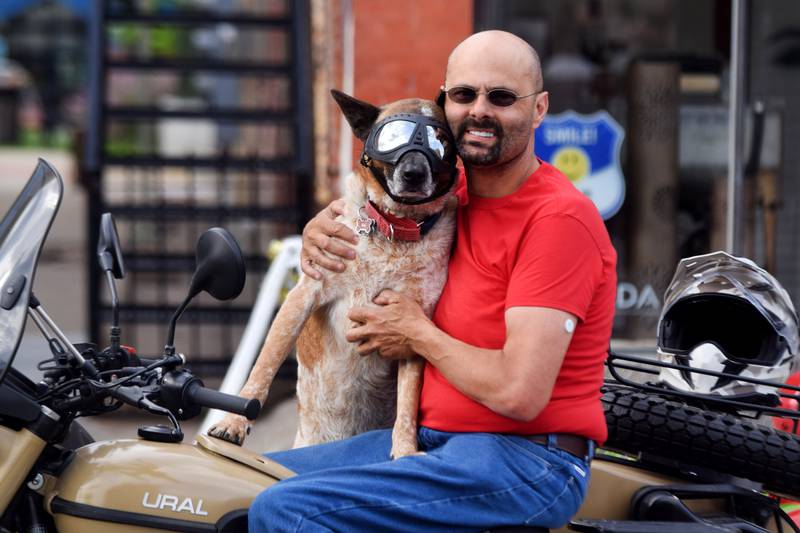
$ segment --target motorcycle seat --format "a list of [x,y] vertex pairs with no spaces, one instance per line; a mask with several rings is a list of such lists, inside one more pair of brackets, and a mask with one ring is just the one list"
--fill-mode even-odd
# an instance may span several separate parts
[[199,446],[209,451],[262,472],[278,480],[286,479],[295,475],[291,470],[270,459],[255,453],[249,450],[223,440],[205,435],[197,435],[195,439]]

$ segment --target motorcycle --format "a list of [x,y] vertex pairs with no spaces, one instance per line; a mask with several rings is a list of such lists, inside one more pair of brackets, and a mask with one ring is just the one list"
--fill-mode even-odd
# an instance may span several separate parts
[[[113,220],[107,213],[101,220],[98,260],[106,276],[113,306],[109,347],[70,342],[31,291],[38,257],[61,200],[63,186],[58,172],[42,159],[30,179],[0,224],[0,532],[126,532],[152,530],[207,532],[247,531],[247,507],[259,492],[294,473],[274,461],[230,443],[201,434],[186,443],[179,422],[198,416],[204,406],[257,418],[259,403],[209,389],[185,367],[186,359],[173,344],[178,319],[194,297],[203,290],[219,300],[235,298],[244,286],[245,267],[236,239],[222,228],[212,228],[199,237],[196,249],[197,265],[186,296],[170,321],[163,354],[155,358],[143,358],[121,343],[115,280],[124,277],[124,264]],[[793,437],[771,429],[754,428],[737,418],[693,407],[660,391],[641,390],[622,379],[606,388],[603,399],[610,428],[609,449],[600,450],[592,465],[592,479],[587,499],[568,529],[577,531],[621,533],[727,531],[798,531],[781,511],[779,498],[763,491],[766,486],[798,499],[800,492],[800,449]],[[726,445],[724,456],[738,457],[751,449],[737,441],[758,433],[767,453],[787,449],[780,464],[794,476],[778,483],[763,474],[758,457],[750,457],[755,467],[735,475],[713,449],[706,450],[714,459],[692,457],[698,449],[693,437],[699,429]],[[95,442],[76,420],[80,417],[112,413],[124,404],[167,419],[169,423],[138,428],[138,438]],[[28,316],[47,338],[52,355],[40,364],[44,378],[38,384],[12,366]],[[658,445],[685,431],[685,438],[670,439],[671,455]],[[542,532],[542,528],[518,527],[492,530]],[[625,364],[625,356],[614,354],[611,368]]]

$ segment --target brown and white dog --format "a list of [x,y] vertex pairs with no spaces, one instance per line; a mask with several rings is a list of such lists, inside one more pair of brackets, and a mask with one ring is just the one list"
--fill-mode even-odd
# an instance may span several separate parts
[[[347,316],[349,308],[371,304],[374,297],[384,289],[392,289],[415,298],[430,318],[444,285],[454,232],[456,202],[451,190],[455,176],[455,147],[441,108],[431,101],[415,99],[401,100],[379,108],[334,90],[333,95],[357,137],[366,143],[362,165],[346,180],[346,214],[338,219],[361,235],[354,259],[342,273],[326,271],[320,282],[304,275],[288,295],[272,325],[259,356],[239,396],[265,401],[275,374],[296,342],[298,365],[297,390],[299,425],[293,446],[298,447],[349,437],[372,429],[393,427],[391,456],[397,458],[417,453],[417,418],[423,363],[420,357],[395,362],[376,356],[361,357],[344,336],[351,323]],[[250,428],[244,416],[229,415],[207,431],[211,435],[241,444]]]

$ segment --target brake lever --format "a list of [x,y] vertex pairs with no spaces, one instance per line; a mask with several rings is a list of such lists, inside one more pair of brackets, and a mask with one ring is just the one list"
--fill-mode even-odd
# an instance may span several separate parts
[[183,440],[183,434],[178,421],[174,414],[168,409],[156,404],[145,395],[144,395],[140,402],[143,408],[149,412],[155,414],[160,414],[168,417],[173,427],[172,431],[168,431],[164,426],[154,426],[139,428],[138,434],[143,437],[158,440],[164,440],[168,442],[179,442]]
[[141,408],[140,402],[144,397],[144,391],[137,384],[132,386],[121,386],[109,389],[109,395],[123,402],[138,408]]
[[[170,431],[171,438],[180,438],[174,442],[178,442],[183,439],[183,434],[179,424],[176,418],[171,411],[155,403],[147,397],[147,393],[153,391],[147,391],[137,385],[132,386],[118,387],[110,390],[111,396],[131,405],[144,410],[150,413],[168,417],[173,427],[172,433]],[[140,428],[140,435],[144,429],[153,431],[153,428]]]
[[154,414],[172,417],[172,413],[167,409],[158,405],[148,398],[146,394],[153,391],[147,391],[138,385],[132,385],[130,386],[118,387],[110,390],[110,395],[128,404]]
[[[155,403],[151,400],[145,396],[143,396],[140,402],[142,408],[150,413],[155,414],[166,416],[173,420],[174,416],[169,410]],[[177,426],[177,420],[172,423]]]

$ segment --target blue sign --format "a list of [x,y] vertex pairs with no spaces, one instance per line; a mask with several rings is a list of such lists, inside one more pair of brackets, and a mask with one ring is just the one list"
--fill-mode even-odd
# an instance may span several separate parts
[[624,200],[625,194],[625,183],[620,164],[620,150],[625,131],[606,111],[599,111],[590,115],[583,115],[570,111],[555,115],[548,115],[535,132],[535,151],[537,156],[555,166],[569,178],[573,184],[594,202],[603,219],[608,219],[618,212]]
[[[0,0],[0,21],[10,18],[29,8],[38,7],[46,3],[41,0]],[[59,0],[59,3],[63,4],[74,12],[79,15],[89,17],[91,9],[90,2],[93,0]]]

